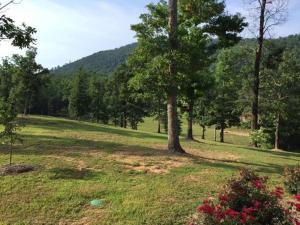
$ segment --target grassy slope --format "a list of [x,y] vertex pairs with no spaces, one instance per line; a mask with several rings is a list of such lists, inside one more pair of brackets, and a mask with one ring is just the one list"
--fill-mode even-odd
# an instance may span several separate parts
[[[187,142],[183,140],[183,146],[192,155],[188,156],[172,156],[165,149],[167,137],[163,134],[159,135],[151,132],[155,130],[155,125],[150,119],[141,127],[142,131],[133,131],[95,124],[48,117],[32,117],[27,120],[28,124],[21,133],[25,141],[23,146],[19,145],[14,155],[14,162],[30,163],[36,166],[36,170],[32,173],[16,176],[0,177],[0,224],[117,224],[122,225],[139,224],[184,224],[192,213],[197,205],[204,197],[214,195],[221,189],[225,179],[231,176],[241,167],[251,167],[262,173],[269,175],[272,183],[278,182],[282,183],[281,173],[284,166],[298,164],[300,160],[300,154],[291,153],[254,150],[240,144],[247,144],[247,138],[227,134],[227,140],[240,145],[226,144],[221,144],[210,141]],[[106,204],[100,208],[93,208],[89,206],[89,201],[95,198],[104,199]],[[5,147],[1,145],[0,158],[0,164],[5,164],[8,160],[8,155]],[[212,131],[208,130],[208,138],[212,139]]]

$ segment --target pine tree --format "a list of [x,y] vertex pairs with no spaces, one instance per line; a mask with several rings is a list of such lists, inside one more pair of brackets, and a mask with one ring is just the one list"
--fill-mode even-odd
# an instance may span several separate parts
[[90,101],[88,93],[88,82],[89,78],[87,73],[81,68],[80,68],[77,73],[72,83],[70,92],[69,101],[69,115],[73,118],[78,119],[88,113],[89,105],[89,101]]

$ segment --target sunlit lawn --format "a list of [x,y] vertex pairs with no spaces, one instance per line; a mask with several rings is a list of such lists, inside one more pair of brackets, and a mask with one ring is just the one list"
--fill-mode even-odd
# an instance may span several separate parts
[[[153,225],[160,224],[185,224],[194,212],[195,208],[204,197],[214,195],[223,188],[224,181],[235,173],[242,167],[250,167],[271,177],[271,182],[282,184],[282,179],[281,175],[283,167],[287,165],[297,165],[300,161],[300,155],[295,153],[277,152],[266,150],[255,150],[248,147],[248,137],[226,134],[225,139],[228,143],[222,144],[214,141],[214,129],[208,129],[206,141],[199,139],[201,130],[199,126],[195,126],[195,136],[197,141],[189,142],[182,139],[182,143],[189,155],[183,156],[169,154],[165,149],[167,138],[165,134],[156,134],[156,122],[151,119],[147,119],[145,124],[140,127],[140,131],[135,131],[83,122],[79,122],[63,119],[33,116],[26,120],[28,124],[22,131],[24,145],[18,145],[13,158],[14,162],[32,164],[36,168],[34,172],[21,175],[0,177],[0,224],[76,224],[112,224],[127,225],[134,224],[138,225],[145,224]],[[1,146],[0,159],[0,164],[6,164],[8,160],[8,153],[5,146]],[[104,199],[104,206],[97,208],[90,207],[89,202],[93,199]]]

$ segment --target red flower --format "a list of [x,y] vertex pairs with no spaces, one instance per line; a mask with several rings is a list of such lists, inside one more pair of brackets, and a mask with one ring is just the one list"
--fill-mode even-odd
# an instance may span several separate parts
[[229,201],[229,197],[227,195],[223,194],[222,193],[219,197],[219,200],[223,203],[227,203]]
[[275,192],[274,190],[271,194],[280,199],[282,199],[282,197],[284,193],[283,188],[281,187],[276,187]]
[[283,188],[279,186],[276,186],[275,189],[278,190],[282,191],[283,193]]
[[243,210],[244,213],[248,214],[252,214],[255,210],[255,209],[251,207],[249,208],[244,207]]
[[206,214],[213,215],[215,210],[212,206],[206,203],[207,204],[204,204],[202,205],[197,208],[198,210],[198,211],[202,212]]
[[247,215],[244,211],[243,213],[242,211],[241,216],[242,217],[240,221],[242,224],[246,224],[247,220]]
[[295,224],[298,225],[300,225],[300,222],[297,220],[295,220]]
[[256,189],[260,190],[264,188],[263,183],[262,184],[261,180],[257,180],[253,181],[253,185],[257,188]]
[[255,209],[259,209],[261,205],[262,204],[258,201],[256,200],[255,199],[254,204]]
[[215,219],[218,221],[222,221],[220,220],[225,219],[225,215],[220,209],[216,211],[215,212]]
[[240,213],[230,208],[229,208],[225,211],[225,215],[227,215],[233,218],[237,218],[240,214]]
[[290,201],[287,201],[287,205],[288,204],[292,206],[294,205],[294,202]]
[[295,204],[296,211],[300,212],[300,204],[298,203]]
[[294,195],[293,197],[295,201],[300,201],[300,195]]
[[264,207],[268,207],[272,204],[268,201],[265,201],[264,203]]
[[271,193],[272,195],[279,199],[282,199],[283,198],[282,194],[283,195],[282,193],[275,191]]
[[255,217],[254,217],[250,215],[250,216],[247,218],[253,222],[256,220]]

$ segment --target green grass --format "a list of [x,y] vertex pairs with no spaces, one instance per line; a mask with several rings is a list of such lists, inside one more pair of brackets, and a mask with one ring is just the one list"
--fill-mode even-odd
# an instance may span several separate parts
[[[188,219],[194,212],[195,208],[204,197],[216,195],[223,187],[224,181],[235,173],[242,167],[249,167],[271,177],[271,184],[282,184],[282,170],[284,166],[298,164],[300,160],[300,154],[265,150],[256,150],[247,146],[248,142],[247,137],[226,134],[227,143],[221,144],[213,141],[213,129],[208,130],[208,140],[199,140],[200,128],[195,129],[196,142],[189,142],[182,139],[182,145],[191,155],[187,156],[172,155],[165,150],[167,138],[165,134],[155,134],[155,123],[150,118],[140,127],[141,131],[135,131],[83,122],[79,122],[58,118],[34,116],[26,119],[27,126],[21,132],[25,144],[15,146],[13,159],[14,163],[27,163],[35,166],[35,171],[17,176],[10,176],[0,177],[0,224],[105,224],[128,225],[185,224]],[[7,164],[9,156],[6,146],[1,146],[0,153],[0,164]],[[99,208],[93,208],[88,203],[94,199],[104,199],[104,205]]]

